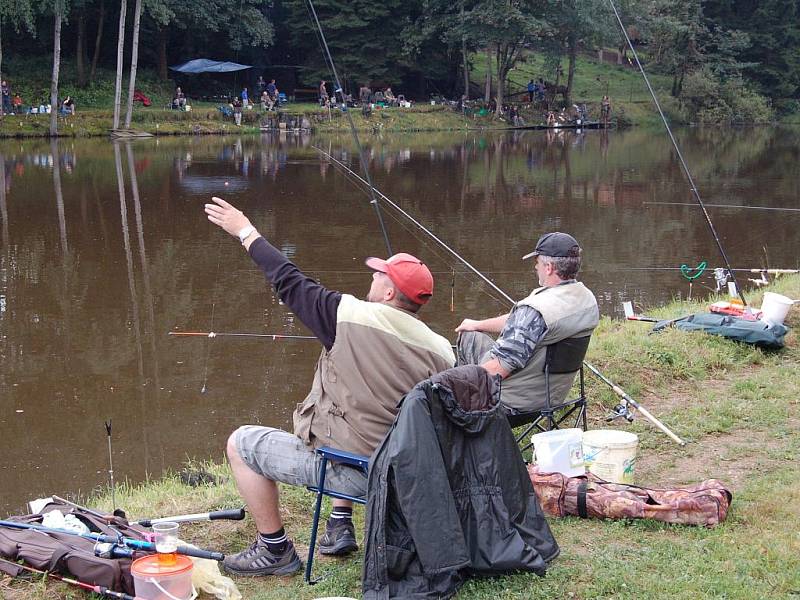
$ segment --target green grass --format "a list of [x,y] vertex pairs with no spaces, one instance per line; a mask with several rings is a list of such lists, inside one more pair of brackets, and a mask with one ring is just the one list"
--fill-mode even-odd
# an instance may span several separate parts
[[[796,598],[800,591],[800,541],[796,525],[800,519],[800,416],[798,412],[800,351],[795,334],[787,335],[787,347],[779,352],[768,352],[701,334],[672,330],[652,336],[646,323],[603,319],[592,340],[587,359],[630,393],[689,444],[679,448],[640,416],[631,425],[617,421],[611,426],[639,433],[639,481],[658,487],[677,482],[691,483],[713,476],[729,483],[735,496],[727,521],[714,529],[672,525],[649,521],[604,521],[570,518],[549,520],[562,551],[543,579],[525,573],[468,582],[458,596],[465,599],[604,598],[635,599],[645,598],[664,599],[726,598],[731,600],[759,598]],[[241,503],[226,465],[190,465],[208,470],[226,480],[219,485],[188,488],[175,473],[142,485],[123,485],[117,491],[117,501],[131,516],[172,514],[235,507]],[[317,558],[314,572],[328,577],[314,588],[304,585],[301,575],[266,580],[236,579],[245,599],[314,598],[326,596],[360,596],[361,552],[347,559]],[[229,552],[243,548],[255,534],[250,517],[244,521],[182,526],[182,537],[203,547]],[[303,556],[307,550],[313,495],[303,489],[282,486],[282,509],[287,529]],[[0,582],[0,596],[22,600],[72,597],[69,590],[51,583]],[[591,428],[608,427],[603,418],[616,400],[607,388],[589,375]],[[672,317],[703,309],[705,303],[680,302],[646,312],[662,317]],[[800,276],[784,276],[769,288],[792,297],[800,297]],[[109,495],[92,500],[93,505],[105,510],[112,508]],[[800,311],[793,309],[786,323],[792,328],[800,327]],[[357,529],[363,530],[363,508],[355,509]],[[753,292],[751,302],[760,306],[761,292]]]

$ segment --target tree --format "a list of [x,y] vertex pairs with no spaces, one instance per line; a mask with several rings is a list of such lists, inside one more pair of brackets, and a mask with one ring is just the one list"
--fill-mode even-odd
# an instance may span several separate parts
[[[412,22],[412,15],[417,3],[402,4],[398,2],[375,2],[371,0],[355,0],[344,2],[337,0],[317,0],[314,5],[325,37],[342,82],[346,88],[349,83],[384,83],[397,82],[409,65],[403,53],[404,47],[397,39],[404,37],[398,33]],[[304,67],[302,78],[308,82],[330,77],[330,68],[318,41],[319,32],[306,6],[306,0],[287,0],[284,7],[287,11],[286,24],[292,34],[291,38],[295,43],[292,52],[295,61]],[[385,23],[391,23],[392,27],[386,27]]]
[[549,0],[549,8],[546,15],[547,21],[553,31],[553,38],[547,38],[550,53],[559,60],[565,53],[568,59],[568,67],[565,100],[568,105],[572,103],[572,95],[577,58],[579,47],[587,48],[616,38],[619,28],[604,0]]
[[58,87],[60,67],[61,43],[61,36],[62,20],[65,13],[65,0],[54,0],[53,10],[54,14],[54,39],[53,62],[50,97],[51,111],[49,132],[51,136],[56,136],[58,131],[57,127],[57,123],[59,111],[58,92]]
[[123,67],[124,44],[125,36],[125,21],[127,9],[127,0],[121,0],[117,50],[117,59],[114,102],[113,125],[113,129],[119,128],[121,94]]
[[130,128],[132,119],[133,105],[133,98],[135,91],[137,68],[138,64],[140,19],[142,10],[142,0],[136,0],[134,19],[131,65],[129,77],[129,86],[127,102],[127,109],[125,123],[125,128]]
[[94,80],[101,49],[102,36],[104,27],[105,17],[105,0],[100,0],[98,12],[98,21],[95,42],[94,52],[92,60],[89,78],[92,82]]
[[501,115],[508,74],[521,57],[526,46],[550,34],[548,26],[537,12],[537,4],[531,0],[482,0],[465,14],[464,25],[468,39],[480,40],[481,45],[490,47],[494,56],[495,68],[498,83],[495,97],[497,106],[496,115]]
[[0,79],[2,79],[2,61],[3,57],[2,48],[2,28],[4,24],[9,23],[18,34],[23,27],[29,32],[34,32],[34,12],[32,0],[0,0]]

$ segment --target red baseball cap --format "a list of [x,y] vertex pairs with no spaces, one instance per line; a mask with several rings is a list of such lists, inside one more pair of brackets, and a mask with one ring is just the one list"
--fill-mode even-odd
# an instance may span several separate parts
[[386,274],[398,289],[411,300],[418,304],[425,304],[433,294],[433,277],[427,266],[419,259],[407,253],[398,253],[385,260],[371,256],[365,260],[365,265],[374,270]]

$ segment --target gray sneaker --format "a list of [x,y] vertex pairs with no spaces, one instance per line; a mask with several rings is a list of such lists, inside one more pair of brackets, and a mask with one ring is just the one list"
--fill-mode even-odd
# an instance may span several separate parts
[[358,546],[355,537],[355,529],[351,520],[342,520],[342,523],[332,526],[326,523],[326,531],[320,539],[319,545],[320,553],[324,555],[345,555],[358,550]]
[[286,550],[281,555],[276,555],[270,552],[267,546],[256,541],[248,548],[238,553],[226,556],[223,563],[224,570],[229,573],[242,576],[287,575],[294,573],[303,567],[291,541],[288,542]]

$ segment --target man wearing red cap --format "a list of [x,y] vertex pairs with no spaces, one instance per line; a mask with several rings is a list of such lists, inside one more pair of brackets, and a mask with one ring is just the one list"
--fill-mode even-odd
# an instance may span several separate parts
[[[260,267],[278,295],[324,345],[309,394],[293,414],[294,434],[270,427],[242,426],[228,440],[227,453],[239,491],[258,527],[258,538],[249,548],[225,558],[224,569],[238,575],[285,575],[299,570],[302,565],[291,541],[286,537],[279,511],[277,482],[303,486],[316,486],[320,463],[313,448],[327,446],[369,456],[393,423],[398,402],[415,384],[455,365],[455,357],[447,339],[431,331],[415,314],[433,295],[433,278],[428,268],[418,259],[404,252],[386,259],[370,258],[365,262],[374,272],[366,301],[327,289],[308,277],[257,232],[245,214],[216,196],[205,208],[209,220],[240,240],[254,262]],[[350,502],[334,499],[334,508],[320,543],[320,553],[339,555],[357,550]],[[334,464],[328,466],[325,486],[351,496],[366,496],[366,475],[346,465]]]
[[[491,373],[500,375],[503,379],[500,401],[511,414],[538,411],[545,405],[544,363],[546,356],[546,347],[564,339],[591,335],[599,320],[599,312],[596,300],[591,291],[575,279],[580,268],[582,250],[574,237],[566,233],[552,232],[540,237],[534,251],[524,256],[523,260],[535,258],[534,270],[540,285],[531,294],[516,304],[510,313],[496,317],[482,320],[465,319],[456,329],[459,334],[458,349],[459,363],[479,364]],[[574,373],[550,375],[551,398],[554,404],[561,402],[567,395],[574,379]],[[488,334],[498,335],[496,340]]]

